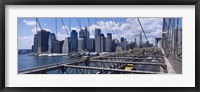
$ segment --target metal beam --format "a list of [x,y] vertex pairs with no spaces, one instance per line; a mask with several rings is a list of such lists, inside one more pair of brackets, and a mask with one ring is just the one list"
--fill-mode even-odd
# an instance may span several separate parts
[[[163,56],[159,55],[147,55],[144,57],[150,57],[163,58]],[[141,57],[145,55],[143,55],[125,55],[122,57]],[[118,57],[116,54],[115,57]],[[120,55],[119,54],[119,56],[120,56]]]
[[[90,69],[95,70],[101,70],[107,72],[120,72],[137,73],[154,73],[156,72],[142,71],[135,70],[133,71],[129,71],[121,69],[117,69],[103,68],[100,66],[104,65],[109,65],[110,68],[110,66],[116,64],[120,65],[118,66],[129,64],[135,64],[148,65],[152,65],[165,66],[165,63],[159,62],[133,62],[131,61],[138,60],[152,60],[163,61],[163,58],[152,58],[157,56],[149,55],[144,57],[153,57],[151,58],[138,58],[142,55],[135,55],[131,54],[128,52],[122,52],[125,54],[111,53],[95,57],[91,57],[89,62],[93,62],[97,65],[95,66],[77,66],[80,64],[86,62],[85,60],[81,59],[76,59],[64,62],[53,64],[51,64],[43,66],[36,67],[22,70],[20,70],[17,72],[21,74],[34,73],[43,73],[52,70],[59,69],[63,68],[63,70],[64,71],[65,68],[71,68],[86,69],[86,70]],[[127,61],[121,61],[117,60],[117,59],[123,59]],[[116,59],[116,60],[116,61],[108,60],[111,59]],[[97,63],[101,64],[99,65],[100,67],[98,67]],[[100,60],[102,59],[109,59],[107,60]],[[115,57],[118,56],[121,55],[120,57]],[[62,67],[66,67],[64,68]],[[75,71],[74,69],[73,71]],[[129,54],[126,54],[127,53]]]
[[160,74],[160,72],[156,72],[146,71],[132,70],[129,70],[117,69],[104,68],[92,67],[80,66],[70,65],[66,65],[66,64],[63,66],[70,68],[77,68],[86,69],[99,70],[110,71],[119,72],[130,73],[143,74]]
[[155,58],[140,58],[128,57],[103,57],[101,58],[114,59],[128,59],[141,60],[161,60],[163,59]]
[[129,64],[136,64],[149,65],[156,65],[160,66],[164,65],[164,63],[156,62],[138,62],[124,61],[118,61],[104,60],[92,60],[89,62],[94,62],[107,63],[116,63]]

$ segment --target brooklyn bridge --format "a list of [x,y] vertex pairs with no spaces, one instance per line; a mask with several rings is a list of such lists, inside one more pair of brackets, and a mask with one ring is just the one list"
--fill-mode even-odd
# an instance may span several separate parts
[[[33,55],[37,56],[41,56],[50,55],[54,57],[56,56],[55,53],[63,53],[57,55],[62,55],[77,56],[78,53],[91,52],[99,53],[95,56],[87,55],[82,55],[81,58],[75,58],[71,60],[64,61],[57,63],[19,70],[18,71],[19,74],[50,74],[51,71],[58,72],[55,74],[181,74],[182,72],[182,26],[179,18],[163,18],[163,28],[162,32],[161,37],[155,38],[155,44],[150,43],[148,37],[144,28],[139,18],[136,18],[138,22],[141,29],[139,45],[137,45],[137,42],[131,43],[129,45],[125,38],[121,38],[121,43],[117,45],[117,44],[113,45],[112,33],[107,33],[107,38],[105,38],[100,29],[93,29],[95,38],[91,41],[89,37],[89,33],[86,27],[83,31],[79,20],[77,19],[81,30],[78,36],[82,38],[78,40],[76,30],[72,30],[71,37],[66,37],[65,41],[57,41],[56,39],[57,37],[53,34],[45,31],[40,24],[39,19],[36,18],[37,23],[36,28],[38,23],[41,31],[38,31],[34,38],[34,43],[32,49]],[[146,41],[146,43],[142,43],[142,33]],[[64,26],[66,25],[61,17],[61,21]],[[88,22],[91,26],[91,20],[88,17]],[[104,54],[98,54],[102,52],[109,52]],[[124,33],[117,33],[118,35],[122,35]],[[68,32],[66,28],[64,29]],[[57,18],[56,21],[57,24]],[[117,21],[120,22],[120,20]]]

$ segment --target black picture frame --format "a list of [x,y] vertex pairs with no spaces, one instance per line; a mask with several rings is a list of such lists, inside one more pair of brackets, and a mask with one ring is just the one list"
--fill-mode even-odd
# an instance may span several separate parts
[[[94,92],[92,91],[101,92],[103,91],[108,92],[112,91],[125,92],[123,91],[130,92],[134,91],[145,92],[155,92],[159,91],[168,92],[172,92],[176,91],[183,92],[190,92],[199,91],[200,86],[199,82],[200,66],[198,55],[199,51],[198,47],[199,45],[198,39],[200,39],[198,35],[200,35],[198,31],[200,31],[200,0],[1,0],[0,3],[0,54],[1,52],[0,59],[0,91],[5,92],[20,92],[24,91],[25,92],[29,91],[46,92],[52,91],[59,92],[67,92],[65,91],[80,92],[82,91],[87,92]],[[129,88],[120,87],[108,88],[104,88],[100,87],[96,88],[71,88],[67,87],[65,88],[57,87],[53,88],[45,87],[19,87],[21,88],[15,87],[5,87],[5,39],[5,6],[7,5],[195,5],[195,38],[196,48],[195,57],[196,55],[195,62],[195,87],[188,87],[184,88],[180,87],[171,87],[173,88],[165,87],[161,87],[157,88],[153,87],[153,88],[147,87],[143,87],[135,88],[137,87]]]

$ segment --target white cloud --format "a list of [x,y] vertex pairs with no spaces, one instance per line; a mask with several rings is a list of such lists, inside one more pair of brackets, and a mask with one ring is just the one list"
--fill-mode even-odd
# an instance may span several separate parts
[[71,27],[71,31],[72,30],[80,31],[80,28],[76,27]]
[[66,26],[62,26],[61,29],[63,30],[67,29],[68,31],[68,27],[65,25]]
[[31,48],[33,44],[33,40],[34,36],[33,35],[30,35],[26,36],[18,37],[18,47],[21,47],[18,49],[31,49]]
[[24,23],[29,26],[35,26],[36,25],[36,21],[33,21],[23,20]]
[[[144,36],[141,28],[137,19],[138,18],[127,18],[126,21],[127,22],[121,23],[114,21],[98,21],[97,23],[90,26],[88,28],[90,32],[90,35],[94,36],[94,29],[96,28],[100,28],[104,34],[105,35],[107,34],[105,33],[111,32],[113,34],[113,38],[118,40],[122,37],[128,38],[126,39],[129,41],[134,41],[134,40],[136,37],[138,42],[140,32],[142,32],[143,42],[146,42],[146,40]],[[141,23],[148,39],[150,43],[154,43],[155,36],[156,37],[160,37],[160,36],[162,32],[162,18],[140,18]]]
[[50,32],[51,32],[51,30],[47,28],[42,29]]
[[59,31],[56,35],[58,41],[59,40],[60,41],[65,39],[67,36],[67,34],[66,33],[62,33],[62,35]]
[[[34,28],[30,31],[34,34],[36,34],[37,31],[41,31],[41,29],[39,27],[35,28],[37,27]],[[47,28],[43,28],[43,30],[45,30],[51,32],[51,30]]]
[[44,25],[47,26],[46,22]]

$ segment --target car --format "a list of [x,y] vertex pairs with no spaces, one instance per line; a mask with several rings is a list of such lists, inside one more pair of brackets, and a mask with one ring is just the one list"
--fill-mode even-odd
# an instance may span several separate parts
[[136,70],[135,67],[135,65],[133,64],[128,64],[125,66],[125,70]]

